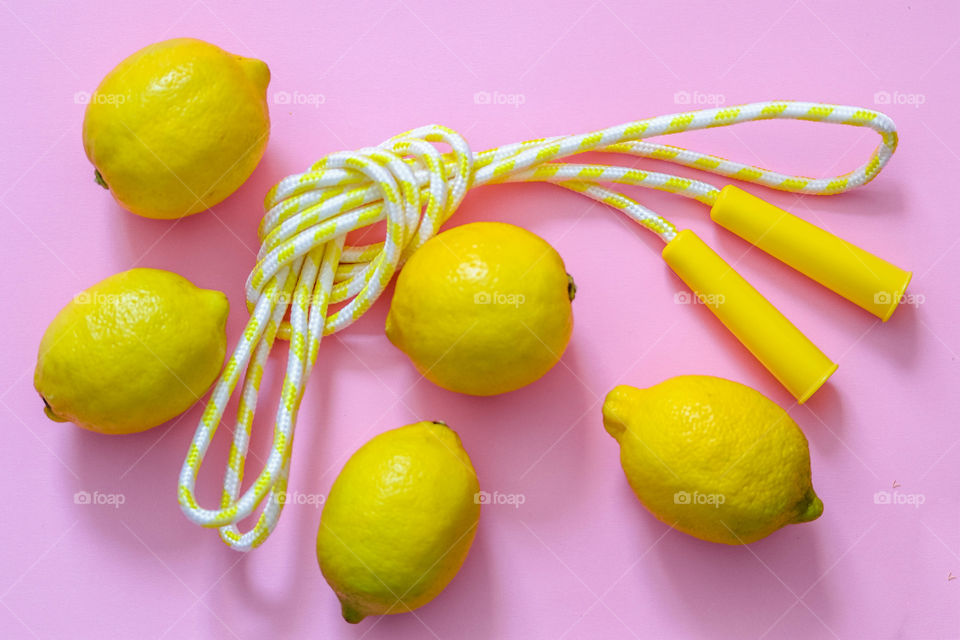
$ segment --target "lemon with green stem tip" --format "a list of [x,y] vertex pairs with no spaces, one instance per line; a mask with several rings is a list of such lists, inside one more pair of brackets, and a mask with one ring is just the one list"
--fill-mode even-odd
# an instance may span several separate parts
[[229,304],[223,292],[198,288],[181,276],[164,270],[138,268],[113,275],[79,294],[56,315],[41,340],[33,383],[41,396],[47,416],[56,421],[71,421],[86,429],[107,434],[123,434],[147,430],[177,416],[194,404],[214,382],[224,361],[226,345],[225,326]]
[[572,301],[577,290],[558,252],[542,238],[517,226],[495,222],[478,222],[455,227],[430,239],[411,256],[398,277],[386,324],[386,333],[391,342],[404,352],[424,377],[448,390],[474,395],[493,395],[518,389],[539,379],[559,361],[569,342],[573,327]]
[[784,410],[758,392],[742,384],[710,376],[690,375],[675,377],[647,389],[619,385],[608,394],[603,405],[603,420],[607,431],[620,443],[622,468],[634,492],[647,509],[665,523],[700,539],[727,544],[746,544],[760,539],[789,524],[812,521],[822,514],[823,504],[812,488],[808,444],[803,432]]
[[415,609],[434,599],[457,574],[472,544],[480,514],[479,488],[474,468],[456,433],[441,422],[421,422],[385,432],[371,439],[349,459],[335,481],[324,504],[317,537],[317,557],[322,573],[340,601],[344,619],[353,624],[370,615],[401,613]]
[[88,158],[94,164],[96,182],[109,189],[119,205],[139,215],[151,218],[179,218],[211,208],[231,194],[251,175],[266,147],[270,127],[266,91],[271,75],[265,62],[231,54],[210,43],[190,38],[178,38],[149,45],[125,59],[105,77],[89,99],[83,124],[83,144]]

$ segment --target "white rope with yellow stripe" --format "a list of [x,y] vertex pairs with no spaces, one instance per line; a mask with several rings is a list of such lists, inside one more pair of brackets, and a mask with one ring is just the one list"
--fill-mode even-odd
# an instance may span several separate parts
[[[475,155],[460,134],[439,125],[425,126],[396,136],[376,147],[330,154],[303,173],[283,178],[266,196],[266,212],[260,227],[261,249],[246,286],[250,319],[207,404],[179,475],[178,500],[188,519],[203,526],[219,528],[221,538],[235,550],[248,550],[262,543],[275,527],[284,505],[297,412],[323,336],[336,332],[352,324],[376,301],[402,263],[452,215],[471,187],[500,182],[552,182],[614,207],[669,243],[678,230],[668,221],[629,197],[603,185],[620,184],[647,187],[688,197],[712,206],[720,190],[698,180],[621,166],[559,163],[559,159],[592,150],[654,158],[789,192],[824,195],[844,192],[871,181],[883,168],[897,147],[895,123],[883,113],[855,107],[803,102],[761,102],[735,107],[701,110],[641,120],[582,135],[548,138],[501,146]],[[677,147],[646,142],[647,137],[767,119],[809,120],[872,128],[882,139],[866,163],[844,175],[816,179],[792,176]],[[261,473],[241,494],[252,426],[266,360],[277,337],[289,341],[286,371],[274,425],[274,440]],[[210,509],[199,506],[194,489],[199,469],[242,375],[243,381],[219,508]],[[381,222],[386,222],[385,241],[357,246],[345,245],[347,233]],[[236,525],[264,504],[254,525],[242,533]],[[441,153],[436,144],[448,145],[450,152]]]

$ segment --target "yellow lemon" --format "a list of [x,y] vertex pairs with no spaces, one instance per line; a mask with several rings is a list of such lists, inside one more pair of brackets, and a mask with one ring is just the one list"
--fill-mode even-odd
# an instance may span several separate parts
[[812,521],[820,516],[824,506],[812,488],[808,443],[803,433],[785,411],[757,391],[741,384],[715,377],[691,375],[672,378],[645,390],[619,385],[607,395],[602,409],[605,428],[620,444],[622,466],[631,487],[642,503],[661,521],[700,539],[727,544],[746,544],[762,538],[788,524]]
[[317,537],[317,556],[323,575],[340,600],[344,619],[353,624],[367,616],[411,611],[431,601],[447,586],[464,562],[475,535],[480,510],[477,476],[457,434],[441,422],[421,422],[379,434],[353,454],[335,481],[325,502]]
[[33,382],[44,401],[47,416],[56,421],[71,421],[84,428],[106,434],[123,434],[146,430],[177,416],[191,406],[214,382],[222,365],[226,346],[225,325],[229,304],[223,292],[200,289],[181,276],[167,271],[137,268],[111,276],[78,295],[57,314],[42,338]]
[[576,289],[559,254],[545,241],[529,231],[505,223],[481,222],[456,227],[432,238],[413,254],[399,275],[386,324],[386,333],[391,342],[406,353],[422,376],[448,390],[482,396],[512,391],[539,379],[560,359],[569,341],[573,328],[572,301]]
[[202,40],[180,38],[152,44],[129,56],[108,74],[90,97],[83,125],[83,139],[86,155],[96,168],[96,182],[109,189],[120,205],[141,216],[153,218],[179,218],[211,208],[235,191],[253,172],[266,147],[269,131],[269,118],[265,92],[271,75],[264,61],[236,56]]

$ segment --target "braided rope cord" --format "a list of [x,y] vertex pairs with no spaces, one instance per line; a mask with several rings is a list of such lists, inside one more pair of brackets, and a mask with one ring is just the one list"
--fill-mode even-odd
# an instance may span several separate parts
[[[245,288],[250,318],[211,395],[179,475],[178,501],[189,520],[206,527],[217,527],[223,542],[242,552],[260,545],[275,527],[284,505],[297,412],[323,336],[340,331],[358,319],[378,298],[402,263],[440,228],[474,186],[506,182],[550,182],[613,207],[668,242],[678,233],[670,222],[634,200],[604,185],[619,184],[645,187],[675,193],[712,206],[720,191],[708,183],[663,173],[618,166],[557,162],[590,150],[659,159],[788,192],[823,195],[845,192],[869,182],[882,170],[898,146],[893,120],[880,112],[855,107],[783,100],[687,112],[640,120],[581,135],[552,137],[511,144],[474,154],[463,137],[448,128],[432,124],[400,134],[375,147],[329,154],[302,173],[286,177],[268,192],[259,233],[262,246]],[[807,120],[872,128],[882,139],[865,164],[847,174],[817,179],[783,174],[678,147],[648,142],[643,139],[673,133],[769,119]],[[277,338],[289,341],[286,370],[274,425],[273,443],[263,469],[247,490],[240,492],[265,362]],[[242,375],[243,380],[219,509],[207,509],[198,505],[194,491],[198,471]],[[384,221],[386,230],[383,242],[354,246],[344,244],[347,233]],[[253,513],[267,499],[255,524],[243,533],[236,524]],[[436,144],[446,144],[451,150],[442,154]]]

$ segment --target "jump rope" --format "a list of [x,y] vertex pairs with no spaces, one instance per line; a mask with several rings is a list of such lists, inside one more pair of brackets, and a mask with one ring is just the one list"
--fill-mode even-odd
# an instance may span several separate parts
[[[262,544],[276,526],[285,502],[296,417],[323,336],[345,329],[367,311],[382,293],[399,267],[447,221],[472,187],[505,182],[550,182],[617,209],[663,240],[662,259],[753,354],[802,404],[838,367],[742,277],[690,230],[678,230],[671,222],[607,185],[618,184],[647,187],[691,198],[711,207],[710,219],[885,321],[895,310],[912,274],[730,184],[721,189],[697,180],[621,166],[565,163],[557,161],[586,151],[618,153],[662,160],[787,192],[821,195],[844,193],[869,182],[882,170],[898,146],[894,122],[883,113],[855,107],[806,102],[778,101],[693,111],[640,120],[585,134],[538,139],[498,147],[475,154],[460,134],[438,124],[421,127],[391,138],[376,147],[331,153],[302,173],[285,177],[267,193],[259,235],[262,245],[246,286],[249,320],[207,403],[179,476],[178,500],[188,519],[204,527],[217,527],[222,540],[235,550],[246,551]],[[804,120],[867,127],[879,133],[881,141],[865,164],[846,174],[818,179],[787,175],[678,147],[644,141],[648,137],[770,119]],[[259,390],[267,358],[277,339],[288,341],[287,362],[269,457],[253,484],[240,495]],[[199,506],[194,491],[198,471],[242,375],[243,380],[219,509]],[[383,242],[354,246],[344,244],[348,233],[383,221],[387,224]],[[237,525],[267,499],[254,526],[242,533]],[[451,151],[441,153],[436,144],[446,144]]]

